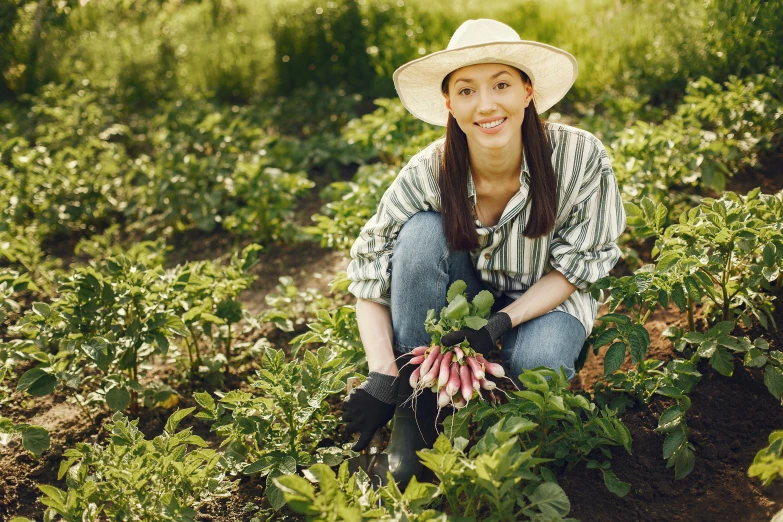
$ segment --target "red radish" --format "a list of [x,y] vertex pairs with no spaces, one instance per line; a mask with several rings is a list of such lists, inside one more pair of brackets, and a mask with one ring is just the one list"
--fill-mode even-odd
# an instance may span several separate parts
[[413,365],[420,364],[425,360],[425,358],[422,354],[421,356],[417,356],[410,359],[409,364],[415,364]]
[[471,378],[472,384],[473,389],[478,392],[481,388],[480,387],[480,382],[479,380],[475,378],[475,376],[471,374]]
[[484,365],[486,372],[495,377],[501,378],[505,376],[505,372],[503,368],[500,364],[493,363],[487,362],[481,355],[477,355],[478,362]]
[[447,406],[451,399],[451,397],[447,392],[445,388],[442,388],[438,394],[438,406],[441,408]]
[[431,366],[428,370],[426,374],[421,378],[423,386],[430,386],[436,379],[440,370],[440,363],[443,356],[438,349],[438,354],[435,359]]
[[438,346],[433,346],[426,356],[425,360],[421,365],[421,372],[422,376],[426,375],[432,366],[436,359],[440,354],[440,350]]
[[445,386],[449,379],[449,373],[450,365],[453,353],[449,351],[442,355],[440,365],[438,383],[439,390]]
[[466,358],[468,365],[469,365],[475,379],[479,381],[485,377],[485,374],[482,368],[480,363],[473,357],[468,357]]
[[463,361],[464,357],[464,353],[462,349],[458,346],[453,346],[453,350],[454,350],[456,356],[456,360],[461,363]]
[[468,367],[466,366],[460,366],[460,380],[461,390],[462,396],[466,402],[469,402],[473,395],[472,376]]
[[409,383],[412,388],[415,389],[418,387],[418,383],[420,374],[421,366],[418,366],[412,373],[409,380]]
[[446,389],[450,396],[452,396],[458,392],[460,388],[459,363],[455,362],[452,362],[450,368],[449,378],[446,385]]
[[480,381],[480,385],[482,389],[490,391],[493,391],[497,386],[495,382],[488,379],[481,379]]
[[466,407],[467,403],[460,395],[456,400],[454,400],[453,404],[456,409],[460,409]]
[[411,355],[416,356],[420,356],[425,355],[426,352],[429,347],[427,346],[421,346],[413,349],[410,353]]

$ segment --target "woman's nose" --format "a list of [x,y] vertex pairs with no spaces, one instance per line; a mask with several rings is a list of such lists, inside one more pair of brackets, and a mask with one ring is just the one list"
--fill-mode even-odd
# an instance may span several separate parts
[[494,97],[490,94],[479,95],[478,111],[482,114],[489,114],[493,112],[496,108],[496,103]]

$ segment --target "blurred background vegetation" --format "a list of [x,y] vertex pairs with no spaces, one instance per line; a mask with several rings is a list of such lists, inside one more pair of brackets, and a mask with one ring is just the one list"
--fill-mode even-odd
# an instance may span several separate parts
[[[445,48],[453,31],[467,18],[492,17],[513,26],[523,38],[541,41],[566,49],[578,59],[580,72],[572,91],[547,115],[550,120],[581,125],[612,145],[618,172],[631,196],[660,195],[703,181],[707,188],[721,190],[737,168],[758,167],[757,156],[778,146],[780,109],[783,3],[759,0],[518,0],[494,4],[454,0],[0,0],[0,216],[0,233],[61,256],[71,254],[78,241],[105,233],[111,225],[116,241],[166,236],[189,230],[223,231],[267,244],[302,236],[290,222],[297,199],[324,180],[332,183],[323,195],[331,205],[313,218],[319,227],[307,231],[327,245],[346,245],[333,234],[355,232],[357,221],[334,228],[334,220],[371,214],[374,195],[388,185],[400,163],[442,132],[410,118],[396,100],[391,77],[395,68],[412,59]],[[649,179],[673,159],[680,165],[662,181]],[[340,207],[353,197],[369,204]]]
[[760,72],[780,60],[783,42],[779,29],[783,7],[780,3],[760,0],[583,0],[513,1],[491,6],[465,0],[434,1],[412,0],[206,0],[202,1],[164,0],[0,0],[0,66],[2,73],[0,92],[4,98],[33,93],[49,82],[78,86],[84,81],[110,90],[130,105],[156,106],[161,99],[196,98],[243,104],[261,95],[286,94],[310,84],[373,97],[394,95],[391,76],[395,68],[413,58],[444,48],[455,28],[468,18],[491,17],[515,27],[522,37],[562,47],[578,57],[580,76],[567,99],[568,107],[588,105],[619,96],[649,96],[653,103],[674,103],[689,80],[705,75],[720,83],[733,74],[739,76]]

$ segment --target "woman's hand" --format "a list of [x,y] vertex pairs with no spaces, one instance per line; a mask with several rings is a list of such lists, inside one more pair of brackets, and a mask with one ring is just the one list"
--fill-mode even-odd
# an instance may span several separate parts
[[490,352],[495,346],[498,339],[512,328],[512,323],[509,315],[503,312],[498,312],[490,316],[486,325],[478,330],[467,328],[448,333],[441,338],[441,344],[448,347],[460,344],[464,340],[466,339],[472,349],[484,355]]
[[366,448],[376,431],[388,423],[395,413],[398,384],[396,377],[374,372],[370,372],[367,380],[349,394],[343,402],[344,413],[342,417],[343,421],[348,423],[346,427],[346,433],[360,432],[360,437],[351,449],[354,451],[361,451]]

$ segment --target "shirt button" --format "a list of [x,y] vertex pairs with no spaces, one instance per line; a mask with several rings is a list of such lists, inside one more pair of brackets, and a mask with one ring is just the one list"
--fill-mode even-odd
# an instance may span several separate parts
[[484,258],[488,260],[489,258],[490,260],[491,254],[489,253],[485,253],[484,256]]
[[495,232],[495,234],[500,234],[501,230],[500,229],[496,229]]

